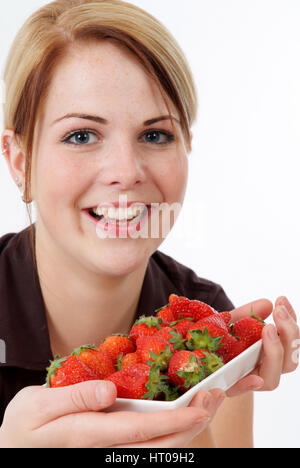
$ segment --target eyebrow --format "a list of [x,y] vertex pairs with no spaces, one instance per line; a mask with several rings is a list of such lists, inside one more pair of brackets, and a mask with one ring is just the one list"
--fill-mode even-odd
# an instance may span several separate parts
[[[107,120],[101,117],[93,115],[89,115],[77,113],[70,113],[60,118],[55,120],[51,125],[51,126],[65,119],[76,118],[77,118],[94,121],[94,122],[106,125],[110,122]],[[161,121],[168,120],[172,120],[176,121],[180,126],[181,124],[180,120],[173,116],[168,115],[164,115],[162,116],[150,119],[144,122],[143,126],[148,126],[158,122]]]

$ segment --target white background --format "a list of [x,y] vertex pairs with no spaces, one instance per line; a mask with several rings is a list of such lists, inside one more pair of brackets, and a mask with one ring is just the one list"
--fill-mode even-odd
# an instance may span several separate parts
[[[236,306],[264,297],[274,302],[279,295],[287,295],[299,316],[300,312],[299,282],[300,238],[299,204],[300,134],[300,2],[296,0],[153,0],[135,0],[131,2],[153,14],[165,24],[177,39],[187,56],[194,74],[200,101],[199,117],[194,128],[194,146],[190,161],[190,178],[185,207],[173,231],[160,249],[195,270],[199,275],[221,284]],[[255,447],[300,447],[300,406],[299,399],[300,381],[299,372],[283,377],[280,387],[274,392],[256,393],[255,428]],[[0,162],[0,235],[21,229],[27,225],[26,211],[2,158]],[[0,64],[2,68],[10,45],[16,32],[30,13],[48,2],[40,0],[11,0],[3,3],[0,21]]]

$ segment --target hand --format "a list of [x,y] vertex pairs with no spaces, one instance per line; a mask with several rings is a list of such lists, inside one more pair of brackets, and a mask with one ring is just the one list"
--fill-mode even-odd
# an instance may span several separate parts
[[298,360],[295,356],[300,343],[299,341],[300,335],[296,314],[291,305],[286,297],[279,297],[275,303],[274,312],[272,303],[266,299],[258,300],[238,308],[231,312],[233,322],[249,315],[250,310],[252,305],[254,314],[264,320],[271,315],[272,311],[274,320],[276,326],[269,324],[264,327],[262,336],[263,342],[263,357],[261,362],[255,370],[249,375],[241,380],[226,392],[227,396],[231,397],[240,395],[248,391],[271,391],[275,389],[279,386],[281,375],[295,371],[298,366]]
[[[188,446],[190,442],[209,426],[218,409],[226,398],[226,394],[220,389],[213,389],[208,392],[198,392],[191,402],[188,408],[182,409],[181,410],[188,410],[189,408],[193,408],[193,414],[196,408],[205,408],[206,416],[204,414],[189,427],[187,428],[176,426],[179,428],[175,432],[175,424],[171,425],[168,434],[150,439],[142,442],[123,445],[114,445],[109,448],[184,448]],[[180,410],[168,410],[161,413],[166,420],[170,418],[173,412],[172,418],[175,417],[176,412]],[[151,414],[155,421],[159,412]]]
[[[200,432],[207,427],[219,404],[218,395],[225,393],[220,390],[214,390],[210,392],[200,392],[194,399],[189,407],[175,410],[169,410],[151,413],[119,412],[100,412],[113,404],[117,396],[116,387],[112,382],[104,381],[88,381],[76,385],[60,388],[28,387],[19,392],[7,407],[0,433],[0,448],[100,448],[116,446],[179,447],[191,440]],[[204,399],[207,395],[211,397],[209,405],[205,408]]]

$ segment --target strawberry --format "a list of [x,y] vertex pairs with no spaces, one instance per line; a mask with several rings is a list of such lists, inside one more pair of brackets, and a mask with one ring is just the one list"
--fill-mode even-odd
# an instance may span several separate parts
[[238,341],[236,338],[229,334],[228,335],[223,337],[219,347],[216,351],[216,354],[222,357],[224,364],[226,364],[234,358],[243,351],[245,350],[245,347],[243,343]]
[[113,334],[105,339],[103,343],[99,347],[98,349],[107,351],[110,355],[112,359],[114,364],[116,364],[119,356],[122,352],[124,355],[135,351],[135,346],[132,340],[127,335],[119,334]]
[[192,300],[189,305],[189,309],[190,317],[193,317],[195,321],[197,321],[205,318],[218,313],[210,306],[203,302],[196,300]]
[[196,356],[199,360],[201,365],[204,366],[205,374],[207,376],[211,375],[219,369],[224,366],[223,360],[217,354],[200,349],[197,350],[193,351],[192,350],[192,354]]
[[180,333],[183,338],[185,338],[188,330],[193,327],[193,326],[195,323],[193,319],[192,318],[189,318],[185,319],[181,319],[173,322],[169,325],[173,328],[176,329],[177,332]]
[[118,398],[145,399],[151,400],[156,399],[164,393],[168,394],[167,376],[161,375],[159,368],[156,366],[150,366],[146,364],[140,363],[125,368],[113,374],[104,380],[112,381],[116,386]]
[[187,298],[182,296],[178,296],[172,293],[169,298],[170,309],[175,317],[175,321],[181,318],[192,318],[196,321],[207,317],[213,315],[217,313],[214,309],[205,303],[197,300],[190,300]]
[[120,355],[118,359],[118,362],[116,366],[117,370],[120,370],[135,364],[141,363],[141,359],[138,352],[133,352],[135,353],[129,353],[125,355],[121,354]]
[[114,364],[110,355],[106,350],[96,350],[95,346],[86,345],[78,348],[73,351],[72,356],[75,356],[89,368],[93,371],[99,380],[101,380],[115,372]]
[[150,316],[149,317],[141,316],[134,324],[131,329],[129,335],[129,336],[134,343],[136,343],[137,339],[142,336],[150,336],[155,335],[157,331],[161,329],[162,319],[158,317]]
[[172,322],[175,320],[174,315],[169,306],[166,306],[161,309],[158,309],[157,317],[162,319],[162,325],[164,325],[169,326],[171,322]]
[[223,320],[219,316],[219,314],[215,314],[199,321],[195,323],[191,329],[187,333],[186,338],[187,342],[186,345],[188,349],[193,350],[201,348],[213,352],[219,348],[223,338],[229,335],[227,328]]
[[170,360],[174,351],[173,345],[166,339],[160,336],[145,336],[139,337],[136,343],[138,352],[142,362],[150,364],[154,362],[159,366],[161,370],[167,369]]
[[178,320],[181,318],[192,318],[190,314],[189,307],[191,301],[188,298],[171,294],[169,297],[169,305],[170,309],[173,314],[174,318],[174,320]]
[[154,336],[160,336],[164,338],[170,343],[173,345],[174,350],[180,349],[184,349],[184,346],[185,340],[180,333],[173,328],[168,326],[166,326],[157,332]]
[[77,356],[70,356],[62,358],[61,359],[58,355],[55,360],[50,362],[50,365],[47,369],[47,373],[48,371],[46,382],[47,387],[61,387],[73,385],[79,383],[90,380],[97,380],[98,378],[96,374],[85,364],[79,360]]
[[250,316],[242,319],[236,322],[232,328],[232,334],[236,337],[240,339],[244,343],[246,348],[250,347],[252,345],[258,341],[262,338],[262,331],[265,325],[265,322],[259,318],[254,316],[252,311]]
[[177,351],[172,357],[169,364],[168,371],[168,376],[170,380],[174,385],[178,386],[181,391],[185,392],[205,378],[205,374],[204,369],[199,360],[192,352],[184,350],[180,351]]
[[228,331],[231,332],[231,313],[229,312],[221,312],[220,314],[219,312],[219,317],[221,317],[227,326]]

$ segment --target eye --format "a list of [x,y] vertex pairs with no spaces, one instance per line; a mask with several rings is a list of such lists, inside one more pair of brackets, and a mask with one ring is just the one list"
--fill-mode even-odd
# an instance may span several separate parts
[[63,143],[77,146],[81,146],[94,143],[95,141],[90,142],[91,138],[90,135],[94,136],[97,140],[97,136],[94,131],[93,133],[91,130],[85,129],[80,130],[74,131],[68,134],[62,141]]
[[175,140],[174,135],[168,132],[157,130],[153,130],[151,131],[147,131],[147,132],[143,134],[143,137],[147,143],[159,145],[162,145],[169,144]]

